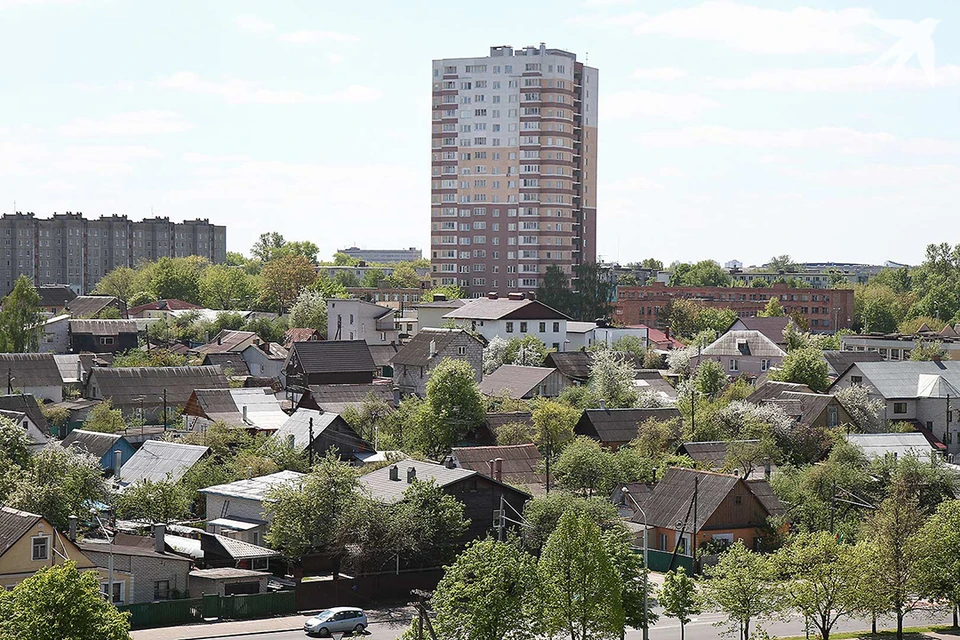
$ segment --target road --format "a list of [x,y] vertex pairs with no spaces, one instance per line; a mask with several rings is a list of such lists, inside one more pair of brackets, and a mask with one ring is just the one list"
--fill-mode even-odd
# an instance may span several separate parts
[[[697,617],[687,625],[685,636],[687,640],[716,640],[720,630],[713,625],[724,618],[718,614],[706,614]],[[804,636],[804,623],[802,618],[793,618],[786,621],[766,621],[761,624],[772,636]],[[409,622],[372,623],[365,637],[371,640],[394,640],[400,636],[407,627]],[[680,640],[680,627],[675,619],[661,617],[661,622],[650,629],[650,640]],[[950,624],[950,617],[948,613],[936,613],[918,612],[908,616],[906,626],[920,626],[932,624]],[[224,638],[245,638],[249,640],[303,640],[305,636],[302,631],[269,632],[253,635],[243,634]],[[853,631],[869,629],[869,621],[843,619],[835,626],[834,631]],[[630,629],[626,635],[626,640],[642,640],[642,631]],[[896,622],[884,618],[877,625],[882,628],[888,628]],[[214,635],[215,625],[210,625],[210,636]]]

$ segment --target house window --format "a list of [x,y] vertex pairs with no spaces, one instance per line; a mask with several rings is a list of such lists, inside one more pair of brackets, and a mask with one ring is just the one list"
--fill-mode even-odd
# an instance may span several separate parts
[[664,533],[659,533],[659,549],[663,551],[667,551],[667,535]]
[[835,406],[828,406],[828,427],[835,427],[839,425],[838,408]]
[[506,322],[506,333],[513,333],[514,329],[514,323],[512,322]]
[[907,411],[907,402],[894,402],[894,414],[905,414]]
[[269,562],[267,558],[255,558],[251,560],[251,569],[259,571],[265,571],[269,569]]
[[49,559],[49,536],[39,536],[31,538],[32,546],[32,550],[31,557],[33,561],[43,561]]
[[520,322],[520,333],[525,333],[527,332],[528,324],[527,322]]
[[734,372],[740,371],[739,370],[739,360],[737,359],[730,359],[729,367],[729,371]]
[[761,371],[767,371],[769,368],[770,364],[770,360],[768,359],[761,359]]
[[736,495],[735,498],[735,504],[739,505],[742,504],[742,496],[738,495]]
[[106,346],[113,345],[114,343],[114,338],[112,337],[100,337],[99,340],[99,344],[102,346]]
[[164,600],[169,598],[170,594],[170,585],[169,580],[154,581],[154,600]]
[[553,325],[553,329],[552,329],[554,333],[558,333],[560,330],[560,323],[558,322],[554,322]]
[[462,356],[466,355],[466,347],[464,346],[458,346],[458,355]]
[[545,333],[546,331],[546,322],[539,322],[539,332],[541,333]]
[[[112,587],[112,597],[110,601],[115,604],[121,604],[124,602],[123,598],[124,586],[124,582],[113,582]],[[108,588],[108,584],[105,582],[101,584],[101,593],[106,600],[109,592]]]
[[862,376],[851,376],[850,379],[851,384],[856,385],[860,385],[864,382]]

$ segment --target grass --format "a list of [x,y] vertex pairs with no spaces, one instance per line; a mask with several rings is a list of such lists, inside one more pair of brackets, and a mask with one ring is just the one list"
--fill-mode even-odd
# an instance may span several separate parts
[[[896,630],[881,630],[875,635],[867,631],[831,633],[830,640],[890,640],[896,638]],[[929,637],[922,634],[929,632],[935,632],[948,635],[955,635],[960,639],[960,631],[948,626],[928,626],[924,627],[904,627],[904,640],[923,640]],[[781,638],[780,640],[806,640],[806,635]],[[811,632],[810,639],[819,638],[817,634]]]

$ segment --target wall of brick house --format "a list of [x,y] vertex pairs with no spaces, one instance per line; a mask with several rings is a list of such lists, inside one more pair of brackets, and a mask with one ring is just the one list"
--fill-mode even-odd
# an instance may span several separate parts
[[[474,369],[474,380],[479,383],[482,379],[482,367],[483,347],[480,342],[468,336],[458,336],[455,340],[438,352],[437,357],[431,360],[429,365],[422,368],[417,366],[397,365],[394,370],[394,385],[400,388],[401,392],[405,394],[415,394],[424,398],[426,394],[426,385],[429,379],[429,374],[437,364],[446,358],[466,361]],[[466,352],[463,356],[458,353],[460,346],[465,347]]]
[[225,596],[225,585],[237,583],[247,583],[255,581],[259,582],[259,588],[258,593],[265,593],[268,579],[268,576],[237,578],[214,580],[192,576],[189,577],[189,588],[191,597],[199,597],[204,594],[217,594],[221,596]]
[[[271,518],[264,511],[260,501],[213,494],[206,494],[206,517],[208,521],[223,517],[230,518],[240,518],[248,520],[261,520],[269,522]],[[263,545],[263,538],[269,525],[263,525],[244,532],[230,532],[230,537],[253,544]],[[223,534],[224,530],[219,527],[212,526],[208,524],[206,530],[212,533]],[[229,503],[224,514],[224,505],[227,501]]]
[[[182,592],[188,589],[189,560],[172,557],[168,559],[118,554],[114,553],[114,572],[126,572],[132,576],[128,583],[126,597],[126,604],[136,604],[154,601],[155,582],[168,580],[170,589]],[[100,568],[108,567],[109,553],[84,550],[84,554]]]

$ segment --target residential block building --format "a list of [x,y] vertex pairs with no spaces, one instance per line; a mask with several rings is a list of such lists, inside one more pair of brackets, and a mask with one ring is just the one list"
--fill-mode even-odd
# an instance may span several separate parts
[[742,287],[673,287],[657,283],[649,286],[617,286],[614,317],[617,324],[629,325],[644,324],[661,329],[667,328],[668,324],[664,310],[673,299],[686,299],[703,306],[732,309],[741,317],[755,317],[764,309],[771,298],[778,298],[786,314],[798,313],[806,319],[811,332],[831,333],[852,326],[854,314],[854,293],[852,289],[789,288],[784,283],[762,288]]
[[431,279],[433,285],[460,285],[473,297],[539,287],[547,265],[556,265],[570,275],[575,265],[596,260],[596,187],[598,70],[580,63],[573,53],[540,45],[516,50],[509,46],[492,46],[488,57],[434,59],[432,69]]
[[35,284],[64,284],[77,293],[88,293],[109,272],[118,267],[133,267],[142,262],[167,257],[203,256],[215,264],[226,261],[226,227],[211,224],[208,219],[187,220],[182,223],[171,222],[169,218],[156,217],[135,222],[122,215],[103,216],[95,220],[86,218],[79,212],[54,213],[51,218],[37,218],[34,213],[17,213],[0,215],[0,291],[5,293],[11,290],[17,278],[22,274],[31,278]]
[[401,262],[412,262],[422,259],[422,251],[414,247],[403,249],[361,249],[354,246],[349,248],[339,250],[339,253],[343,253],[351,257],[368,263],[389,264],[393,264]]

